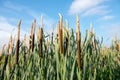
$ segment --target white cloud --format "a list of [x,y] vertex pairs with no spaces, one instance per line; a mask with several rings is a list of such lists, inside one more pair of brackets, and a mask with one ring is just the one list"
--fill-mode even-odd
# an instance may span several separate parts
[[[6,44],[7,44],[11,35],[12,35],[14,38],[17,33],[17,25],[15,26],[11,24],[6,20],[8,19],[2,16],[0,16],[0,35],[1,33],[0,38],[0,47],[1,49],[1,45]],[[21,39],[25,33],[26,34],[28,33],[26,32],[25,31],[21,29],[20,36]]]
[[[98,14],[102,14],[101,13],[101,12],[106,13],[107,12],[106,7],[107,6],[103,6],[102,3],[108,0],[74,0],[71,5],[69,11],[70,14],[82,13],[83,14],[86,16],[87,15]],[[100,12],[100,13],[99,13],[99,12]]]
[[102,17],[98,20],[109,20],[114,18],[115,16],[110,15],[106,15]]
[[110,10],[107,10],[107,6],[100,5],[102,6],[97,6],[85,11],[82,15],[85,16],[98,15],[102,15],[106,14],[110,12]]

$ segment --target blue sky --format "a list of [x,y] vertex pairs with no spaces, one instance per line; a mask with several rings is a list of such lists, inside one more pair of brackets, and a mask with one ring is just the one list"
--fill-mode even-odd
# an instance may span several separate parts
[[0,0],[0,45],[7,43],[11,34],[14,36],[16,35],[17,27],[16,29],[17,25],[19,19],[22,19],[21,30],[21,36],[22,36],[26,33],[28,34],[30,30],[31,25],[34,19],[38,20],[37,21],[37,25],[41,25],[40,21],[40,17],[42,14],[43,18],[43,21],[45,26],[45,30],[48,32],[50,32],[52,28],[51,27],[52,23],[54,23],[56,28],[57,23],[59,19],[58,13],[61,13],[63,16],[64,23],[66,19],[69,21],[69,24],[71,28],[75,29],[75,17],[77,13],[79,15],[81,30],[83,37],[85,34],[85,30],[90,28],[89,27],[90,23],[92,23],[97,35],[104,38],[104,43],[110,44],[109,43],[114,36],[116,34],[120,39],[120,0],[23,0]]

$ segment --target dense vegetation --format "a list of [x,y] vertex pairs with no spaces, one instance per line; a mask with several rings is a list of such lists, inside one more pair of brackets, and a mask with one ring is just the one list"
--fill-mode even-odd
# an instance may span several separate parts
[[[51,35],[47,34],[44,33],[44,29],[43,26],[39,27],[37,33],[37,35],[35,35],[36,29],[35,31],[36,24],[36,20],[34,20],[34,21],[31,28],[28,45],[27,47],[26,40],[26,34],[24,37],[23,41],[20,41],[20,28],[21,20],[19,21],[18,26],[18,36],[15,44],[13,41],[12,35],[9,42],[7,46],[3,46],[3,49],[1,50],[0,57],[0,80],[74,80],[103,80],[119,80],[120,78],[120,42],[116,39],[113,41],[111,46],[109,47],[104,46],[97,36],[96,36],[95,32],[92,31],[92,24],[90,30],[86,30],[86,35],[85,37],[81,37],[81,35],[78,16],[76,18],[76,32],[72,29],[69,28],[68,22],[67,20],[66,25],[67,26],[63,27],[62,15],[60,14],[59,13],[60,19],[58,23],[58,29],[57,34],[54,34],[54,28]],[[37,40],[35,40],[35,36],[37,36]]]

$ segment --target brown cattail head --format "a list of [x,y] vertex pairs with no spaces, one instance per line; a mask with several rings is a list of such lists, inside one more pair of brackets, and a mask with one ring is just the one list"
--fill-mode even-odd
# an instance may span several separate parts
[[78,68],[82,68],[82,67],[81,63],[82,65],[81,60],[81,39],[80,34],[81,36],[80,32],[79,19],[77,14],[76,19],[76,36],[77,44],[77,48],[78,52],[77,50],[78,59],[77,60],[78,64]]
[[59,32],[60,30],[59,35],[59,39],[60,37],[59,41],[60,39],[60,54],[64,53],[63,52],[63,29],[62,31],[63,27],[63,23],[62,16],[59,12],[60,22],[60,26],[59,30],[60,28]]
[[38,40],[38,47],[40,52],[40,56],[41,58],[43,54],[42,53],[42,42],[43,38],[42,40],[43,36],[43,28],[38,27],[38,32],[37,36]]

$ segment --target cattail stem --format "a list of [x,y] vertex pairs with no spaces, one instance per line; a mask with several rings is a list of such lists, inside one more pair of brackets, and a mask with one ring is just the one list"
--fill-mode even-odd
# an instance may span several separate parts
[[18,32],[16,45],[16,57],[15,64],[18,64],[19,56],[19,49],[20,37],[20,31],[21,19],[18,24]]

